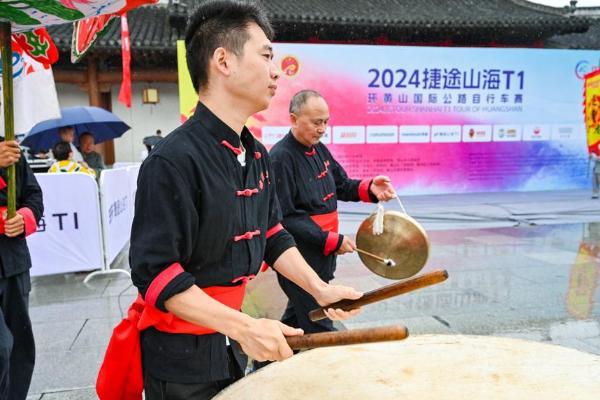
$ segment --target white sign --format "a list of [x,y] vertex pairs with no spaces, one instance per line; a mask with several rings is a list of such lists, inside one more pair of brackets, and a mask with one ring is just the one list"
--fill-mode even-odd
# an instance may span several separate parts
[[467,143],[472,142],[490,142],[492,139],[492,129],[491,125],[464,125],[462,129],[462,141]]
[[434,125],[431,129],[431,143],[457,143],[461,141],[461,125]]
[[430,143],[430,125],[414,125],[412,126],[406,125],[399,127],[399,142],[404,143]]
[[512,125],[503,124],[499,125],[494,125],[493,130],[493,141],[500,142],[521,141],[522,135],[521,126],[517,125]]
[[340,144],[365,144],[365,126],[333,126],[333,143]]
[[126,168],[120,168],[118,169],[111,169],[102,171],[99,182],[101,197],[101,213],[105,250],[106,266],[110,265],[129,240],[131,231],[132,220],[133,216],[132,211],[132,205],[133,199],[130,184],[131,175]]
[[551,139],[551,126],[546,124],[526,124],[523,128],[523,141],[547,141]]
[[38,231],[27,238],[33,265],[31,272],[32,276],[36,276],[87,270],[100,269],[104,266],[98,194],[98,188],[95,180],[91,176],[81,173],[72,173],[68,174],[35,174],[43,193],[44,205],[44,214],[38,226]]
[[262,128],[262,143],[265,145],[272,145],[276,143],[280,140],[289,132],[290,128],[289,126],[266,126]]
[[398,127],[394,125],[385,125],[381,126],[371,125],[367,127],[367,143],[398,143]]
[[324,144],[331,144],[332,142],[332,130],[330,126],[328,126],[325,131],[323,136],[321,138],[320,142]]

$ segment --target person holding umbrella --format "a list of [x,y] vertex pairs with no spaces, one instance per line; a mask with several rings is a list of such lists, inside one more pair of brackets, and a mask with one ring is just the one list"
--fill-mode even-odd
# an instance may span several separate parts
[[106,168],[103,160],[101,155],[94,150],[95,140],[94,135],[90,132],[83,132],[79,138],[80,147],[83,157],[89,168],[93,169],[96,173],[97,177],[99,177],[102,170]]
[[[0,399],[22,400],[26,399],[34,367],[35,357],[35,344],[28,309],[29,292],[31,287],[29,271],[31,267],[31,261],[25,237],[35,232],[37,228],[37,223],[43,214],[43,205],[42,192],[33,173],[22,155],[16,141],[1,141],[0,146],[0,319]],[[12,218],[7,218],[7,168],[12,165],[16,165],[16,198],[17,214]]]
[[65,126],[59,128],[58,132],[59,132],[60,141],[69,143],[71,150],[73,154],[73,160],[77,162],[84,162],[84,159],[81,153],[77,148],[74,143],[75,139],[75,130],[73,126]]

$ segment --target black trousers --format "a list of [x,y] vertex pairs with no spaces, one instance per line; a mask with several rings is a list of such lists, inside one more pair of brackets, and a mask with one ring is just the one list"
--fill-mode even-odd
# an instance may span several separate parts
[[187,384],[168,382],[157,379],[144,372],[144,391],[146,400],[207,400],[211,399],[228,386],[240,379],[244,376],[244,371],[242,371],[232,352],[231,348],[228,348],[230,379],[207,383]]
[[0,399],[15,400],[25,400],[28,392],[34,367],[35,357],[35,347],[32,329],[28,311],[28,303],[31,287],[29,271],[7,278],[0,278]]

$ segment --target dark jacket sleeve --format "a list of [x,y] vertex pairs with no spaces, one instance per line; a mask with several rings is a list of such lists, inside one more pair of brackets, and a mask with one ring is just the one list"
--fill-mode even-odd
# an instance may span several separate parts
[[196,211],[193,188],[171,162],[159,156],[154,156],[145,161],[139,173],[135,205],[135,213],[132,227],[130,251],[130,262],[133,282],[143,296],[147,303],[165,311],[164,302],[172,296],[188,289],[195,283],[194,277],[183,269],[191,257],[195,236],[199,226],[199,217]]
[[356,202],[360,201],[367,202],[372,202],[376,203],[378,201],[371,191],[370,186],[372,179],[361,180],[351,179],[348,177],[346,172],[340,164],[329,153],[331,164],[331,172],[334,178],[336,186],[336,193],[338,200]]
[[[314,222],[306,211],[296,208],[295,201],[297,194],[297,190],[293,169],[290,165],[291,160],[280,160],[277,158],[273,158],[273,168],[275,176],[277,192],[283,216],[283,226],[299,241],[311,244],[320,248],[324,248],[327,242],[328,232],[323,231],[318,224]],[[343,237],[339,234],[339,240],[335,250],[337,250],[341,244]]]
[[18,167],[19,175],[18,179],[22,182],[22,194],[17,206],[19,208],[29,208],[32,212],[37,224],[43,215],[44,208],[42,191],[33,172],[26,161],[24,157],[21,157]]
[[[272,266],[283,252],[295,246],[294,238],[282,227],[282,213],[277,194],[276,185],[276,181],[272,178],[274,175],[273,167],[269,167],[269,179],[271,183],[268,185],[269,195],[269,216],[267,238],[264,258],[266,263]],[[271,165],[267,155],[267,165]]]

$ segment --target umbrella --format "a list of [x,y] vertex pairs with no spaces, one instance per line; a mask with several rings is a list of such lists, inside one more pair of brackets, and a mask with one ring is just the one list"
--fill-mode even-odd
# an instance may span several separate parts
[[131,128],[114,114],[101,108],[89,106],[82,106],[80,107],[70,107],[61,109],[62,118],[45,121],[39,123],[32,128],[30,132],[26,135],[21,144],[30,148],[35,152],[48,149],[61,140],[58,134],[59,127],[69,126],[73,126],[77,137],[82,133],[87,131],[93,134],[96,142],[98,143],[119,137],[125,132]]

